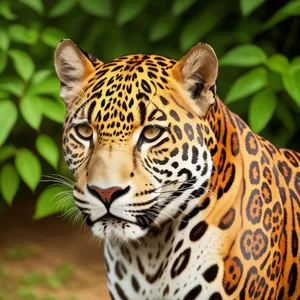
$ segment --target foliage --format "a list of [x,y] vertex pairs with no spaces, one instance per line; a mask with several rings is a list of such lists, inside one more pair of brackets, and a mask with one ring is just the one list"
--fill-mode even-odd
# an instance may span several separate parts
[[[69,263],[59,264],[55,269],[46,270],[44,269],[37,269],[35,268],[29,271],[18,271],[11,272],[5,266],[0,266],[0,300],[18,299],[55,300],[60,298],[52,294],[60,289],[68,287],[67,290],[72,290],[79,284],[75,281],[74,274],[74,266]],[[23,262],[36,256],[37,254],[32,252],[30,248],[8,248],[6,251],[6,256],[12,261],[17,261],[22,260]],[[70,295],[64,299],[77,299],[76,295]]]
[[[190,0],[169,0],[161,1],[139,0],[55,0],[51,1],[39,0],[3,0],[0,4],[0,184],[0,190],[3,200],[10,206],[13,200],[32,197],[30,190],[37,193],[37,198],[44,186],[38,185],[42,174],[56,173],[68,175],[65,165],[62,160],[60,142],[65,108],[59,97],[59,82],[54,72],[53,61],[53,50],[62,38],[70,38],[83,48],[105,61],[122,54],[139,52],[156,53],[178,59],[194,44],[200,41],[205,41],[214,47],[220,60],[220,67],[218,85],[218,94],[232,109],[248,121],[254,131],[261,134],[275,143],[288,146],[299,150],[299,135],[300,87],[300,68],[299,43],[296,38],[300,27],[297,17],[300,13],[300,0],[281,1],[245,0],[214,0],[210,1]],[[52,205],[54,194],[64,192],[60,188],[50,187],[39,196],[35,218],[42,218],[58,209]]]
[[32,254],[32,250],[31,249],[27,247],[21,248],[13,248],[15,247],[6,249],[6,255],[8,258],[15,259],[23,259],[28,257]]

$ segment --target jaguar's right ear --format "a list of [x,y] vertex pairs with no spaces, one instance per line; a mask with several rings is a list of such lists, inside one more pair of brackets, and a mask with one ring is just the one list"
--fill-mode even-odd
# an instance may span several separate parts
[[83,87],[83,84],[86,78],[95,71],[95,68],[99,65],[103,63],[96,58],[82,50],[71,40],[65,39],[60,42],[56,49],[55,54],[55,66],[56,72],[61,82],[61,88],[60,95],[63,100],[68,103],[78,95],[79,95]]
[[218,73],[218,62],[217,57],[212,47],[204,43],[199,43],[191,48],[173,67],[173,74],[175,78],[180,84],[195,105],[197,113],[201,116],[205,116],[210,106],[214,103],[216,95],[216,81]]

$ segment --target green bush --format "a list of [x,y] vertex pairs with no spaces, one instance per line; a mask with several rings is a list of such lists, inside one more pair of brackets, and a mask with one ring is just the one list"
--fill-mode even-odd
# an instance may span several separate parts
[[[51,187],[40,193],[46,186],[39,185],[42,174],[58,173],[69,176],[62,159],[60,142],[65,108],[59,97],[59,83],[54,72],[53,61],[54,49],[62,38],[70,38],[83,48],[105,61],[122,54],[142,52],[147,53],[155,53],[179,59],[192,45],[200,41],[205,41],[214,47],[220,60],[218,94],[230,108],[248,121],[254,132],[260,133],[274,143],[294,148],[299,150],[299,138],[300,84],[300,67],[299,44],[297,37],[299,30],[300,0],[289,1],[237,0],[214,0],[210,1],[180,0],[153,1],[147,0],[57,0],[53,1],[33,0],[1,0],[0,5],[0,186],[2,204],[10,205],[14,199],[21,201],[25,198],[33,197],[30,191],[35,192],[38,197],[35,218],[41,218],[53,212],[58,208],[54,205],[62,195],[67,206],[71,200],[71,192],[63,187]],[[57,175],[54,181],[58,184],[65,180],[69,188],[73,185],[70,181]],[[54,194],[59,196],[53,200]]]

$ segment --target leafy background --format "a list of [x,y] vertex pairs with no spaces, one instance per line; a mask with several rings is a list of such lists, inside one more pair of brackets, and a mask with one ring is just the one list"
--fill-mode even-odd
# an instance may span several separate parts
[[37,199],[34,218],[39,219],[52,213],[57,209],[53,203],[53,197],[63,191],[62,187],[56,186],[45,189],[46,184],[40,184],[42,175],[55,173],[69,176],[61,154],[61,134],[65,108],[59,97],[59,83],[54,72],[53,54],[56,46],[62,38],[70,38],[83,48],[104,61],[122,54],[142,52],[147,53],[155,53],[179,59],[191,46],[200,41],[205,41],[213,46],[220,60],[218,87],[218,94],[231,109],[243,117],[250,125],[254,132],[259,133],[277,144],[300,150],[299,130],[300,126],[300,58],[299,54],[300,0],[274,0],[270,1],[258,0],[213,0],[209,1],[179,0],[152,1],[146,0],[1,0],[0,5],[0,188],[1,195],[0,207],[5,208],[24,199],[33,197]]

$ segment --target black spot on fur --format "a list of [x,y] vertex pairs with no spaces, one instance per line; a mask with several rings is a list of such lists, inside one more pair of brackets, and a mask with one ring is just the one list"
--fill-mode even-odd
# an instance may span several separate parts
[[169,286],[167,285],[164,290],[163,292],[163,296],[165,296],[169,294]]
[[172,110],[170,110],[170,114],[173,119],[178,122],[180,121],[179,115],[178,115],[176,111]]
[[196,299],[197,296],[201,293],[202,287],[201,285],[199,285],[195,286],[192,290],[191,289],[188,293],[184,298],[184,300],[192,300]]
[[246,148],[249,154],[253,155],[257,155],[258,151],[258,145],[257,141],[252,132],[249,131],[246,137],[245,144],[246,142]]
[[191,250],[192,249],[188,248],[182,252],[176,259],[174,262],[170,272],[171,272],[171,278],[174,278],[182,273],[186,268],[188,264],[190,258]]
[[179,241],[175,247],[174,252],[175,253],[179,250],[183,243],[183,239]]
[[289,276],[288,279],[288,287],[289,285],[288,295],[289,297],[293,296],[294,293],[296,288],[297,278],[298,274],[297,269],[297,264],[294,262],[290,270]]
[[213,293],[210,297],[209,300],[222,300],[222,297],[220,293],[218,292]]
[[208,224],[204,221],[202,221],[193,227],[193,228],[190,233],[190,240],[194,242],[199,240],[205,233],[208,228]]
[[140,289],[140,286],[138,281],[134,275],[132,275],[131,280],[131,281],[133,288],[135,291],[136,292],[138,293]]
[[258,184],[260,180],[260,173],[259,166],[257,161],[252,161],[250,165],[249,176],[251,184]]
[[235,219],[235,209],[233,208],[231,208],[222,218],[218,227],[221,229],[225,230],[229,228],[230,228],[233,223]]
[[210,282],[214,281],[217,276],[219,268],[218,265],[215,264],[213,265],[206,270],[203,274],[204,279],[208,282],[210,283]]
[[184,130],[187,136],[190,141],[193,141],[194,137],[194,131],[191,125],[187,123],[185,123],[184,126]]
[[180,128],[176,125],[175,124],[173,128],[175,132],[178,139],[181,140],[182,138],[182,132]]
[[262,213],[263,202],[261,198],[260,191],[257,189],[255,189],[251,192],[246,209],[247,218],[254,224],[258,223],[261,219]]
[[129,300],[129,299],[126,295],[122,288],[120,287],[118,283],[115,283],[115,287],[118,294],[121,300]]

